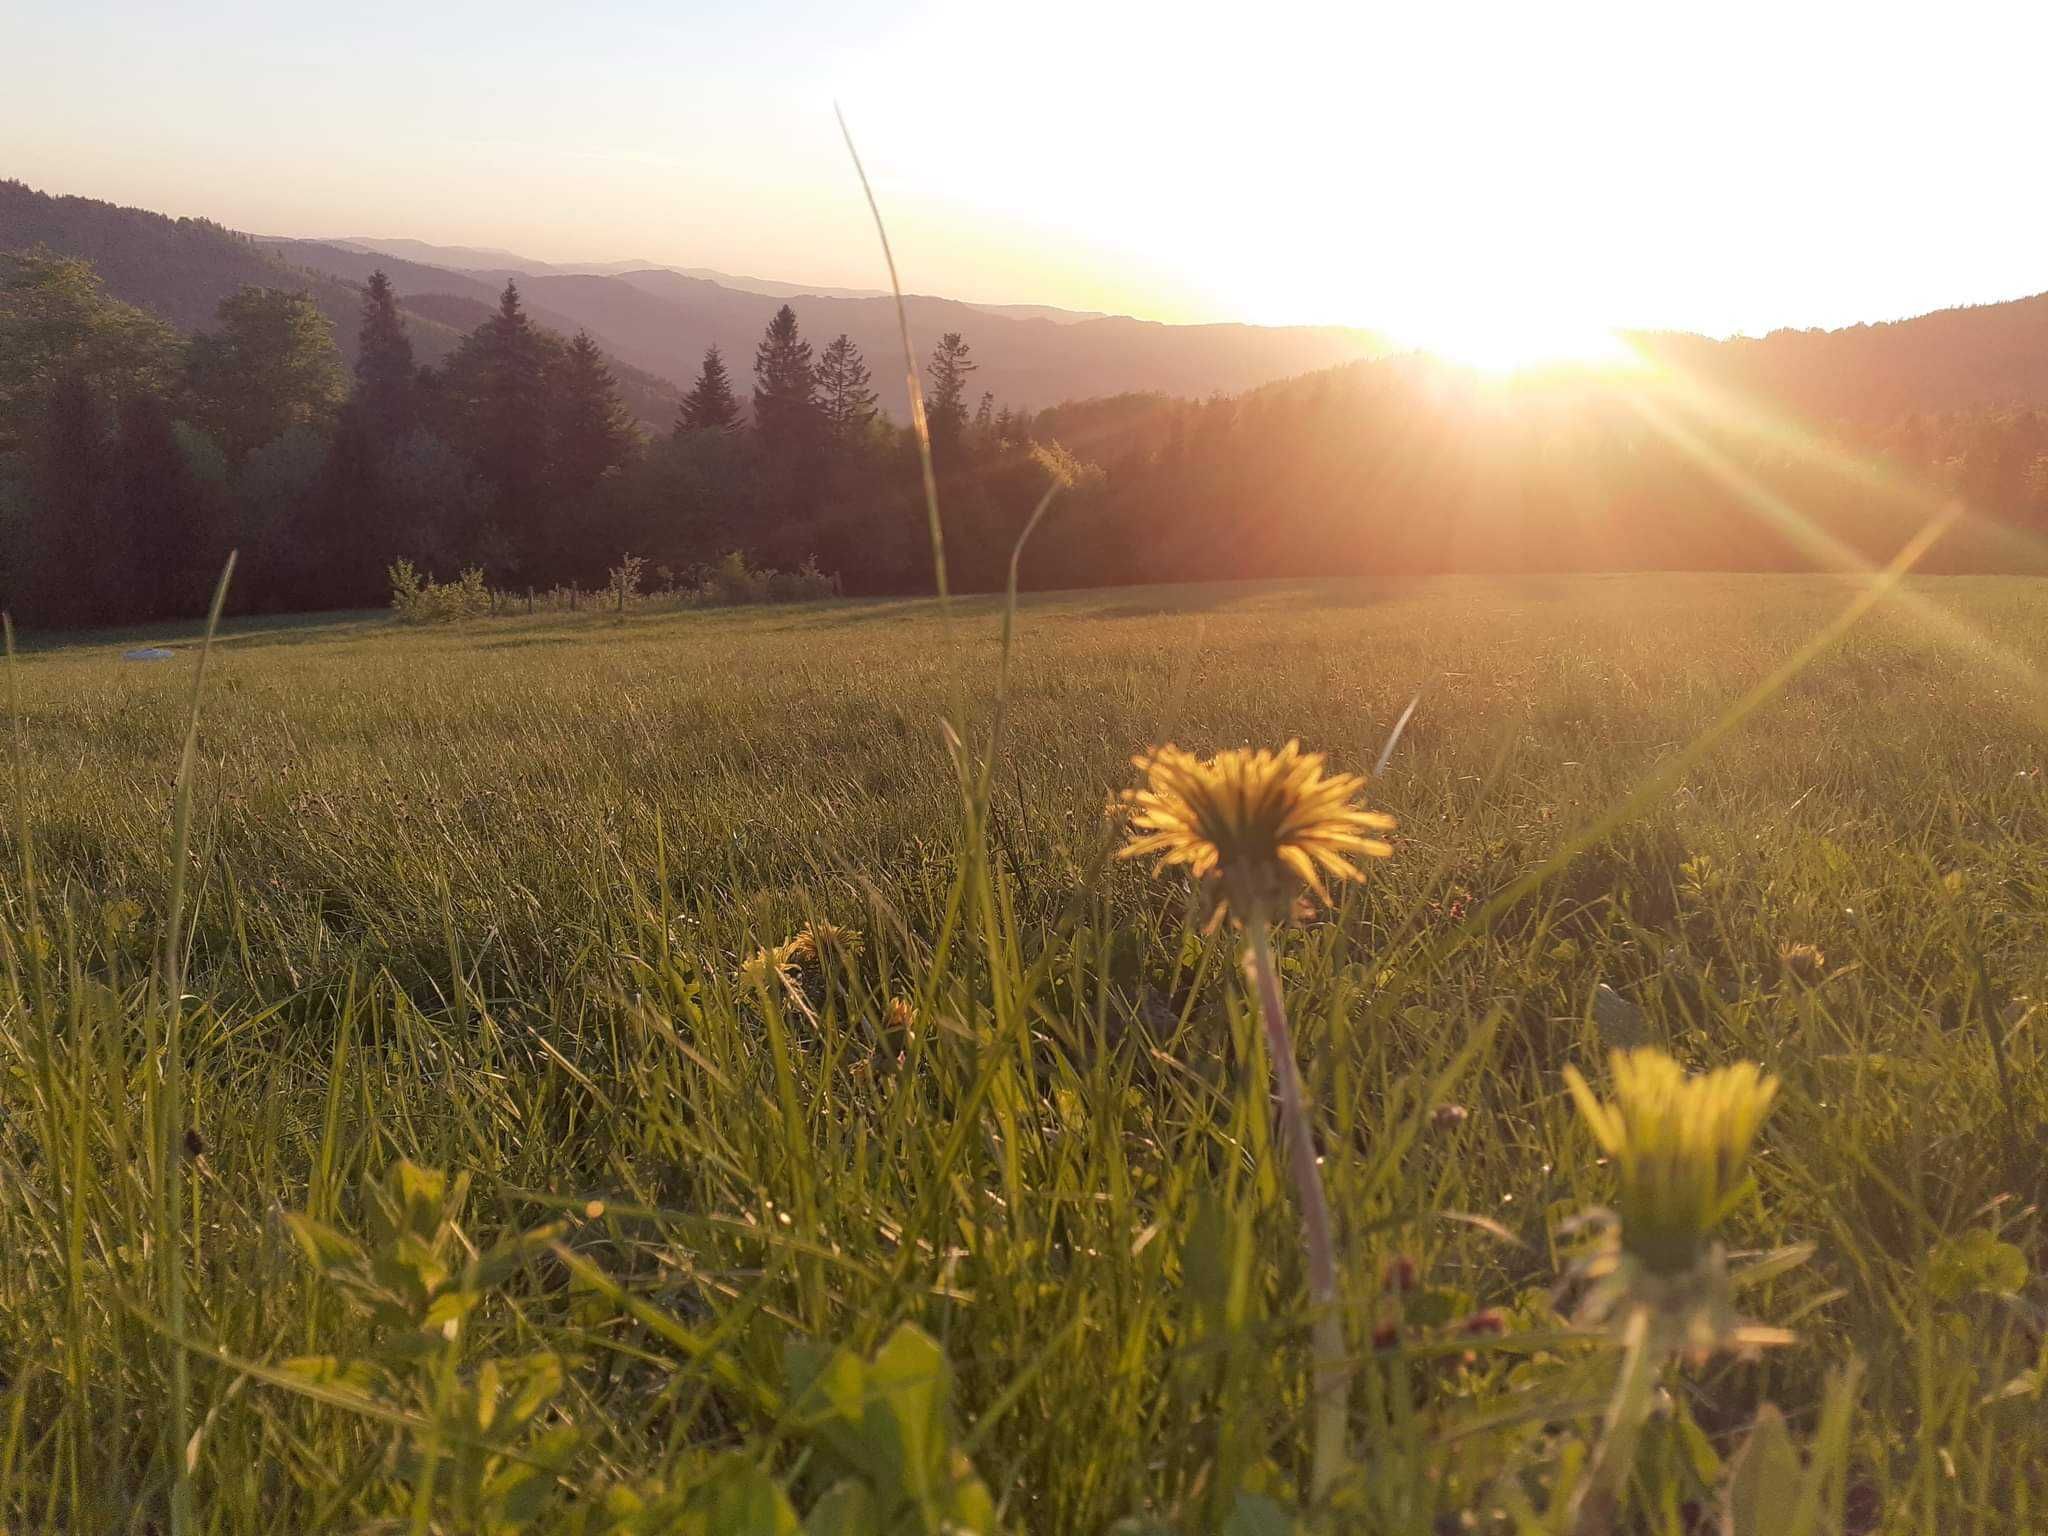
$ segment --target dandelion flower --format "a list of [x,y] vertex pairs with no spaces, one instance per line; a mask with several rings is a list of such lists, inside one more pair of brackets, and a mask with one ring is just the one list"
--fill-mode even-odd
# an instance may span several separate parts
[[776,984],[786,989],[795,983],[794,966],[809,953],[808,943],[799,944],[799,939],[792,939],[781,944],[762,949],[741,963],[738,973],[741,984],[750,990],[764,990]]
[[1146,775],[1145,785],[1122,794],[1134,835],[1119,856],[1133,858],[1157,855],[1159,870],[1182,865],[1209,891],[1212,926],[1227,915],[1243,927],[1284,915],[1304,888],[1327,904],[1325,877],[1338,880],[1364,878],[1354,859],[1388,857],[1393,848],[1381,835],[1396,827],[1393,817],[1354,804],[1366,782],[1360,775],[1324,773],[1325,758],[1290,741],[1283,749],[1227,749],[1207,761],[1170,744],[1132,760]]
[[1566,1081],[1584,1119],[1615,1167],[1620,1186],[1618,1204],[1623,1252],[1656,1275],[1671,1276],[1692,1271],[1701,1261],[1715,1230],[1747,1188],[1745,1168],[1755,1137],[1775,1098],[1779,1083],[1750,1062],[1736,1063],[1702,1075],[1690,1075],[1662,1050],[1650,1048],[1612,1054],[1615,1103],[1602,1105],[1576,1070],[1566,1067]]
[[1146,783],[1121,795],[1133,834],[1121,857],[1158,857],[1157,870],[1185,866],[1206,891],[1211,929],[1228,916],[1245,932],[1246,970],[1259,1006],[1302,1221],[1314,1352],[1312,1498],[1327,1497],[1345,1462],[1350,1371],[1331,1221],[1321,1181],[1304,1088],[1285,1016],[1269,928],[1307,891],[1327,903],[1324,879],[1364,878],[1354,859],[1388,857],[1394,850],[1379,834],[1393,830],[1394,819],[1355,804],[1366,782],[1361,776],[1325,774],[1323,758],[1290,741],[1282,750],[1231,748],[1206,761],[1170,744],[1133,759]]
[[914,1038],[917,1018],[915,1007],[907,998],[897,996],[891,998],[886,1010],[884,1027],[890,1038],[907,1043]]
[[[1583,1321],[1609,1324],[1623,1347],[1623,1359],[1601,1436],[1572,1501],[1568,1526],[1579,1531],[1612,1529],[1640,1432],[1652,1409],[1656,1374],[1662,1362],[1680,1351],[1700,1362],[1723,1348],[1747,1349],[1790,1342],[1791,1335],[1744,1321],[1733,1306],[1737,1286],[1714,1232],[1749,1187],[1745,1164],[1779,1085],[1752,1063],[1740,1062],[1694,1077],[1662,1051],[1652,1047],[1612,1053],[1613,1103],[1602,1103],[1571,1067],[1565,1078],[1583,1118],[1612,1163],[1619,1183],[1619,1232],[1612,1213],[1596,1213],[1606,1226],[1604,1240],[1573,1272],[1592,1283],[1579,1312]],[[1746,1274],[1752,1278],[1801,1262],[1805,1251],[1788,1248],[1757,1262]]]
[[863,938],[858,930],[820,920],[811,923],[797,934],[790,943],[802,945],[802,953],[795,957],[800,963],[815,960],[822,965],[827,956],[837,955],[850,959],[859,957],[863,948]]

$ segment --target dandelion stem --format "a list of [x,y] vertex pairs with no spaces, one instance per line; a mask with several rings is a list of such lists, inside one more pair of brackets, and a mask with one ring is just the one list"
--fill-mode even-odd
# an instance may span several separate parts
[[1637,1439],[1651,1407],[1657,1360],[1650,1341],[1652,1317],[1648,1307],[1637,1307],[1629,1316],[1623,1329],[1624,1355],[1621,1371],[1606,1414],[1601,1435],[1575,1499],[1570,1529],[1574,1536],[1603,1536],[1612,1529],[1628,1471],[1634,1460]]
[[1318,1502],[1327,1496],[1344,1464],[1350,1371],[1342,1323],[1330,1219],[1311,1136],[1304,1091],[1284,1010],[1267,922],[1259,920],[1247,924],[1249,950],[1246,963],[1258,998],[1303,1225],[1312,1310],[1314,1428],[1311,1494]]

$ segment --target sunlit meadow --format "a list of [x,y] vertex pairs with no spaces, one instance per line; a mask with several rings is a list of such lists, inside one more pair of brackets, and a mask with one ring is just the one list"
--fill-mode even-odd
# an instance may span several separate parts
[[[1001,605],[837,602],[742,610],[228,626],[207,661],[188,796],[176,792],[199,645],[152,665],[89,641],[19,656],[0,999],[0,1519],[8,1530],[206,1531],[1151,1532],[2014,1532],[2045,1520],[2042,997],[2048,996],[2048,592],[2020,579],[1911,579],[1880,599],[1847,578],[1635,577],[1119,590],[1025,600],[992,754]],[[1170,741],[1197,754],[1298,740],[1398,827],[1319,903],[1212,924],[1213,893],[1124,857],[1136,757]],[[1334,1302],[1322,1306],[1302,1223],[1310,1186],[1327,1203]],[[1293,1155],[1275,1041],[1294,1051],[1316,1178]],[[1242,963],[1269,944],[1277,1033]],[[1761,1077],[1684,1078],[1747,1062]]]

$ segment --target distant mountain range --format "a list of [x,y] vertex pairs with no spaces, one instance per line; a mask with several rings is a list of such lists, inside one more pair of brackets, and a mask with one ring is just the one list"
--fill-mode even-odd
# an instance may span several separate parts
[[[845,299],[888,299],[889,291],[803,284],[730,274],[707,268],[683,267],[642,259],[593,263],[547,263],[499,249],[434,245],[413,239],[349,237],[310,242],[353,250],[386,254],[422,264],[480,276],[571,275],[625,276],[638,273],[665,272],[710,282],[728,289],[786,300],[810,297]],[[1048,305],[986,303],[962,300],[981,312],[1018,319],[1044,319],[1061,325],[1110,318],[1105,312],[1072,310]],[[256,237],[263,243],[295,243],[290,237]]]
[[[779,298],[813,295],[843,298],[888,297],[884,290],[819,287],[733,275],[706,268],[684,268],[645,259],[589,263],[549,263],[500,249],[442,246],[407,238],[348,237],[318,240],[314,243],[385,254],[423,264],[461,271],[494,274],[532,275],[555,274],[612,276],[630,272],[657,269],[714,282],[724,287]],[[1047,310],[1047,318],[1070,313],[1075,318],[1097,318],[1075,312]],[[257,237],[266,242],[296,237]]]
[[[892,298],[660,266],[578,270],[489,252],[424,248],[446,257],[496,256],[497,266],[460,267],[414,259],[395,248],[420,249],[411,242],[335,242],[271,238],[259,244],[297,268],[358,284],[382,268],[403,300],[448,294],[494,302],[508,279],[515,280],[535,313],[564,317],[632,365],[687,386],[708,347],[717,344],[742,378],[768,319],[783,301],[795,308],[804,333],[819,348],[843,332],[863,349],[884,405],[900,417],[908,411],[898,321]],[[989,306],[927,296],[906,298],[913,339],[925,350],[944,332],[959,330],[968,341],[979,369],[970,383],[1006,404],[1036,409],[1071,398],[1139,390],[1193,396],[1235,392],[1272,380],[1384,353],[1389,345],[1374,333],[1332,327],[1182,326],[1028,306]]]
[[[80,197],[48,195],[18,182],[0,182],[0,251],[42,247],[92,259],[113,295],[152,310],[188,332],[213,324],[215,305],[245,284],[304,289],[333,322],[344,355],[352,354],[363,281],[379,267],[389,273],[424,361],[446,356],[480,304],[495,304],[507,278],[516,279],[536,322],[567,334],[585,328],[618,364],[630,405],[649,426],[667,426],[708,345],[719,344],[744,388],[755,346],[777,305],[788,300],[817,348],[844,332],[867,354],[883,404],[901,419],[908,409],[895,305],[885,296],[647,265],[608,263],[614,270],[578,270],[498,251],[440,247],[396,239],[327,241],[249,237],[204,219],[179,219]],[[1372,333],[1333,327],[1177,326],[1029,306],[983,306],[919,295],[907,301],[913,337],[924,354],[944,331],[963,332],[979,367],[970,384],[1009,405],[1033,409],[1072,398],[1139,390],[1193,396],[1228,392],[1388,351],[1387,342]]]
[[[286,263],[274,249],[205,219],[176,218],[90,199],[40,193],[17,181],[0,180],[0,252],[41,248],[90,260],[113,296],[152,311],[186,333],[214,326],[218,303],[247,284],[305,291],[334,327],[335,340],[345,360],[353,364],[362,302],[359,282]],[[483,307],[452,300],[444,303],[401,301],[406,326],[420,361],[438,364],[485,315]],[[623,397],[638,419],[651,426],[667,427],[678,410],[681,392],[671,381],[639,369],[613,351],[611,357]],[[535,322],[567,335],[579,328],[575,319],[535,309]]]
[[[0,251],[43,247],[93,260],[113,295],[152,310],[188,332],[210,326],[218,302],[245,284],[303,289],[332,321],[344,356],[353,356],[362,282],[380,267],[393,282],[422,361],[438,361],[494,306],[507,279],[517,280],[535,322],[566,334],[585,328],[614,361],[628,404],[650,429],[666,427],[707,346],[720,345],[743,389],[760,334],[777,304],[792,303],[806,336],[819,348],[843,331],[865,352],[885,406],[900,417],[907,407],[895,306],[888,296],[633,261],[577,265],[535,261],[503,250],[440,246],[398,238],[315,240],[244,236],[204,219],[180,219],[0,181]],[[1814,420],[1890,421],[1901,414],[2048,404],[2048,294],[2009,302],[1945,310],[1899,322],[1718,341],[1677,332],[1637,335],[1639,346],[1695,375],[1766,405]],[[1333,327],[1180,326],[1027,305],[981,305],[928,296],[906,299],[913,338],[925,354],[942,332],[962,332],[979,366],[970,387],[1025,409],[1128,393],[1206,398],[1396,351],[1374,332]]]

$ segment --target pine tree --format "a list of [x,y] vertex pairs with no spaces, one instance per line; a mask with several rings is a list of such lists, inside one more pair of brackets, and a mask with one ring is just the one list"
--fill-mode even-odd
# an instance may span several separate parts
[[712,430],[730,432],[738,427],[740,419],[739,407],[719,348],[714,344],[706,350],[699,376],[682,402],[675,429],[679,433]]
[[558,488],[571,495],[583,493],[626,460],[635,440],[635,428],[604,355],[587,332],[580,331],[559,357],[549,395],[552,450]]
[[452,437],[470,456],[490,491],[490,517],[508,547],[513,568],[503,574],[542,575],[531,566],[546,542],[542,526],[548,493],[547,343],[525,314],[515,283],[508,281],[496,313],[467,337],[444,369],[443,384]]
[[827,346],[818,363],[817,374],[823,416],[833,440],[843,443],[856,439],[877,414],[877,395],[871,387],[871,374],[858,347],[843,333]]
[[820,421],[812,348],[800,335],[794,310],[787,303],[777,310],[757,347],[754,369],[753,412],[755,429],[770,460],[786,463],[804,456],[811,447]]
[[970,357],[970,348],[959,332],[948,332],[941,337],[928,368],[931,387],[926,403],[927,420],[934,447],[946,452],[956,448],[967,424],[965,397],[968,376],[978,368]]
[[382,269],[373,272],[365,288],[355,373],[355,398],[368,425],[387,445],[406,435],[417,423],[419,407],[416,366],[411,342],[405,331],[391,283]]

